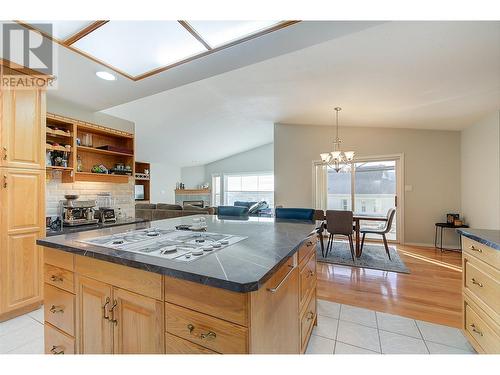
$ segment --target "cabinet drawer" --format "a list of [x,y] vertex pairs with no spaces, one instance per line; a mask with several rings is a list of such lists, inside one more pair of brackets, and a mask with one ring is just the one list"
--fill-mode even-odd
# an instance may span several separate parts
[[74,255],[63,251],[51,249],[44,247],[44,263],[59,267],[60,268],[66,269],[70,271],[74,271]]
[[485,265],[466,255],[464,259],[465,266],[464,281],[464,285],[467,290],[479,298],[484,303],[493,309],[494,312],[500,312],[500,284],[498,280],[500,279],[500,273],[494,269]]
[[44,332],[45,354],[75,354],[75,339],[72,337],[60,331],[54,327],[49,324],[44,324]]
[[44,315],[45,321],[49,323],[70,335],[74,337],[74,316],[75,296],[72,294],[48,284],[44,284]]
[[304,304],[311,291],[315,288],[316,284],[316,254],[313,252],[307,261],[304,262],[302,267],[300,271],[300,303],[301,309]]
[[73,293],[74,291],[74,273],[70,271],[60,268],[54,266],[49,264],[44,264],[44,281],[49,284],[60,288]]
[[166,303],[166,322],[167,332],[217,352],[222,353],[231,353],[242,354],[248,352],[248,329],[234,324],[168,303]]
[[500,338],[498,335],[499,329],[494,322],[481,312],[477,312],[465,299],[465,329],[485,352],[491,354],[500,354]]
[[298,252],[298,260],[299,268],[303,260],[307,259],[313,251],[316,251],[317,236],[318,235],[314,234],[304,240]]
[[316,316],[316,305],[315,290],[314,294],[309,298],[306,309],[304,311],[301,316],[301,353],[305,350],[309,337],[311,334]]
[[243,326],[247,326],[247,294],[243,293],[238,293],[197,283],[165,276],[165,301],[232,322]]
[[469,254],[498,269],[500,269],[500,251],[491,248],[487,246],[476,241],[470,239],[462,235],[462,245],[463,251],[467,254]]
[[168,333],[165,334],[166,350],[166,354],[218,354],[218,353],[191,342]]

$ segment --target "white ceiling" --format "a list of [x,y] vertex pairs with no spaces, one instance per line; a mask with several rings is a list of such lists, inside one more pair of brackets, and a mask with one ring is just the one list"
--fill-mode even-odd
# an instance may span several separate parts
[[[194,82],[106,110],[110,114],[128,119],[136,123],[138,151],[143,160],[162,161],[182,166],[203,164],[273,141],[273,123],[328,125],[332,123],[334,106],[342,106],[341,126],[360,126],[457,130],[467,126],[487,114],[500,109],[500,22],[391,22],[368,26],[358,21],[359,29],[351,26],[351,32],[344,32],[328,41]],[[347,27],[342,22],[330,22],[319,25],[326,29]]]

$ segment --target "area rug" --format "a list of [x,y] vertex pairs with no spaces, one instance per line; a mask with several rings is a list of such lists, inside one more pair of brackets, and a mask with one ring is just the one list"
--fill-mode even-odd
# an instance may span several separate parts
[[[409,270],[399,256],[398,251],[393,247],[389,246],[391,260],[388,259],[384,246],[364,244],[362,255],[359,259],[355,257],[355,261],[352,260],[349,244],[347,242],[335,241],[333,246],[327,257],[323,259],[321,252],[321,246],[319,241],[317,247],[317,261],[322,262],[364,268],[410,274]],[[328,240],[325,237],[325,248]]]

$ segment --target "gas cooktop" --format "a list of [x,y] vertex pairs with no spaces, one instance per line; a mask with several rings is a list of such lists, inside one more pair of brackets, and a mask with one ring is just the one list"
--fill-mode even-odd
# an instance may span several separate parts
[[150,256],[178,261],[187,262],[206,256],[219,250],[230,246],[247,238],[247,237],[216,233],[187,231],[172,229],[168,229],[148,228],[150,229],[140,230],[82,240],[80,242],[118,250],[132,252]]

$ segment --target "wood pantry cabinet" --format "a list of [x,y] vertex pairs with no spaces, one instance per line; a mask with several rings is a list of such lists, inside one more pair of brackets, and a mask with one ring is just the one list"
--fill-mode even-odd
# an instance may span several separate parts
[[[2,88],[0,92],[0,257],[0,322],[36,309],[42,304],[42,250],[36,244],[36,240],[45,235],[45,134],[43,130],[45,125],[45,93],[43,89],[8,89]],[[1,66],[3,73],[13,71]]]
[[[100,353],[110,354],[127,353],[144,354],[149,353],[186,354],[303,353],[316,319],[316,283],[308,279],[316,277],[315,268],[312,264],[315,254],[315,240],[308,239],[296,254],[289,258],[256,292],[240,293],[149,272],[88,257],[75,255],[45,247],[45,289],[50,301],[46,304],[45,315],[46,327],[51,333],[45,337],[46,354],[77,353],[81,354]],[[307,285],[301,287],[301,270],[308,271]],[[69,314],[63,317],[56,314]]]

